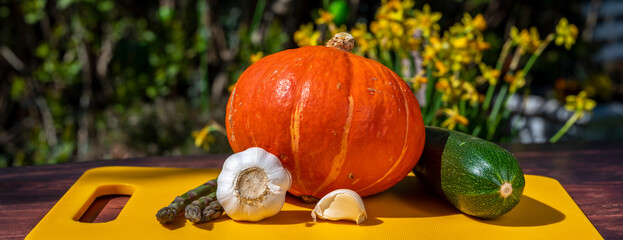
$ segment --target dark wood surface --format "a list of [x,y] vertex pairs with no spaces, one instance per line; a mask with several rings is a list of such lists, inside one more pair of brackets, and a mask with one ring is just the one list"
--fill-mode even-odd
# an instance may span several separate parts
[[[525,145],[509,145],[503,146],[515,154],[525,173],[552,177],[559,181],[595,226],[605,239],[623,239],[623,150],[621,142],[596,143],[572,143]],[[201,168],[220,168],[227,155],[207,155],[203,156],[151,157],[117,160],[103,160],[80,163],[72,163],[44,166],[21,167],[0,169],[0,239],[23,239],[82,174],[88,169],[103,166],[143,166]]]

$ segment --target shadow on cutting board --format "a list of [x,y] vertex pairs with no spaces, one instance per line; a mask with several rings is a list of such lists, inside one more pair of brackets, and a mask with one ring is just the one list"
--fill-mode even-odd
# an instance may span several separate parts
[[232,221],[229,217],[225,216],[223,216],[221,217],[209,222],[192,224],[193,225],[198,228],[205,230],[211,231],[214,229],[214,225],[220,223],[218,222],[227,221]]
[[[409,175],[396,185],[384,192],[363,198],[369,221],[375,218],[412,218],[437,217],[455,214],[461,214],[457,210],[436,195],[424,185],[419,182],[415,176]],[[289,194],[285,202],[293,205],[312,210],[316,204],[306,204],[296,197]],[[377,219],[380,225],[382,221]],[[311,214],[308,211],[307,215]]]
[[[385,192],[375,195],[363,198],[368,216],[368,220],[361,225],[377,225],[383,222],[380,218],[428,218],[448,216],[462,213],[422,183],[414,175],[409,175],[400,182]],[[488,224],[502,226],[517,226],[521,227],[530,226],[542,226],[552,224],[563,221],[566,217],[563,213],[531,197],[524,195],[518,205],[510,212],[496,219],[490,220],[485,220],[473,217],[469,217],[476,221]],[[305,204],[300,199],[288,194],[287,203],[312,210],[316,204]],[[281,212],[283,213],[304,219],[310,219],[309,212],[304,211],[295,213]],[[292,223],[292,218],[282,218]],[[278,223],[283,224],[283,222],[269,222],[274,223]]]
[[563,221],[565,219],[565,215],[561,212],[531,197],[524,195],[517,206],[512,210],[506,214],[499,217],[498,219],[486,220],[476,218],[472,218],[483,223],[502,226],[518,227],[541,226],[552,224]]
[[174,220],[175,221],[165,224],[160,224],[163,226],[169,229],[169,230],[173,230],[178,229],[185,226],[187,224],[187,220],[184,218],[183,214],[179,214]]

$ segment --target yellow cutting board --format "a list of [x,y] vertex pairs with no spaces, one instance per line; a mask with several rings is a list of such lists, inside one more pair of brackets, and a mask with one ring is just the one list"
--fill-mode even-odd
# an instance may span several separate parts
[[[176,196],[218,176],[219,170],[211,169],[158,168],[146,167],[102,167],[87,170],[27,236],[27,240],[44,239],[204,239],[333,239],[337,238],[360,239],[563,239],[603,239],[558,181],[546,177],[527,175],[524,195],[515,209],[495,220],[482,220],[462,214],[425,187],[412,174],[387,191],[364,199],[368,219],[360,225],[345,221],[312,221],[311,214],[314,204],[305,204],[288,194],[285,206],[279,214],[259,222],[235,222],[226,215],[210,223],[194,224],[185,220],[182,213],[172,224],[161,225],[154,216],[160,208],[168,205]],[[115,220],[102,223],[86,223],[77,221],[96,197],[114,194],[132,195]]]

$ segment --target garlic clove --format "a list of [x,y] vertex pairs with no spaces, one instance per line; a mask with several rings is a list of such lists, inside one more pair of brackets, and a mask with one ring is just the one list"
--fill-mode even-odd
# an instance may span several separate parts
[[338,189],[327,194],[318,202],[311,214],[311,215],[315,223],[317,215],[320,219],[329,220],[348,220],[353,221],[359,224],[365,221],[367,217],[367,215],[363,201],[357,193],[348,189]]

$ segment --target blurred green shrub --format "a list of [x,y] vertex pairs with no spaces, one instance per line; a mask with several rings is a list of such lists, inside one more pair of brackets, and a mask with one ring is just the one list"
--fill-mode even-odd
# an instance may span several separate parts
[[[101,158],[118,158],[141,155],[172,155],[199,153],[200,149],[194,147],[191,131],[202,128],[205,123],[222,118],[228,94],[227,88],[249,64],[251,55],[261,51],[267,54],[282,50],[289,37],[282,30],[281,19],[263,17],[266,1],[245,1],[237,4],[206,0],[188,1],[36,0],[0,0],[0,52],[5,61],[0,61],[0,77],[3,81],[0,91],[0,166],[36,165]],[[230,151],[226,143],[212,148],[211,152]],[[245,9],[256,9],[252,19],[242,15]]]

